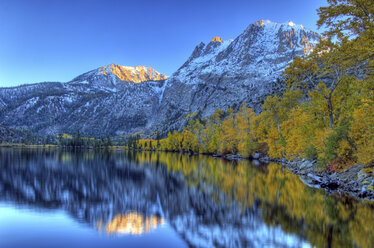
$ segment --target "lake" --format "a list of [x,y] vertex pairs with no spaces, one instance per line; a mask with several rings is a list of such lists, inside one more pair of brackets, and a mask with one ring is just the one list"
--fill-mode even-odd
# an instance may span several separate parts
[[232,161],[201,155],[188,155],[175,153],[112,151],[78,151],[17,149],[1,148],[0,153],[0,248],[35,247],[226,247],[374,247],[374,204],[358,202],[346,196],[326,194],[324,190],[311,188],[302,183],[298,177],[278,164],[262,164],[245,160]]

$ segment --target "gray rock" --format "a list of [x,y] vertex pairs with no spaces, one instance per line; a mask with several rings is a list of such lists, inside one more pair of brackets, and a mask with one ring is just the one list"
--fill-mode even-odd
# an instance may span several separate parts
[[256,153],[253,155],[253,159],[257,159],[256,160],[260,158],[260,154],[258,153]]
[[369,175],[362,170],[360,170],[357,174],[357,179],[358,181],[362,181],[366,180],[367,177],[368,179]]
[[303,161],[300,165],[300,169],[306,169],[311,168],[313,167],[313,163],[312,162],[307,160],[303,160]]

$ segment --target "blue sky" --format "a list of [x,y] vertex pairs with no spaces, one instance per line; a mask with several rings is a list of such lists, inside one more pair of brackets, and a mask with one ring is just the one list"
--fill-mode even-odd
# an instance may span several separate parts
[[214,36],[219,36],[223,39],[235,38],[250,24],[261,19],[267,19],[278,22],[291,21],[317,31],[316,22],[318,17],[315,9],[326,4],[325,0],[302,1],[298,0],[263,0],[259,1],[245,0],[241,1],[179,0],[150,1],[102,0],[0,0],[0,87],[47,81],[67,81],[87,71],[113,63],[130,66],[142,65],[151,67],[166,75],[170,75],[183,64],[190,55],[196,45],[202,41],[206,43]]

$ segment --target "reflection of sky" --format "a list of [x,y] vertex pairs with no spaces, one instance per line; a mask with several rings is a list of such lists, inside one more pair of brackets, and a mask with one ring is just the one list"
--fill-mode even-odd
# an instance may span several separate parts
[[170,226],[166,224],[160,225],[144,235],[109,236],[100,234],[89,226],[76,222],[63,211],[55,210],[40,211],[23,208],[21,209],[10,205],[0,204],[0,248],[36,247],[40,248],[61,247],[154,247],[187,247]]

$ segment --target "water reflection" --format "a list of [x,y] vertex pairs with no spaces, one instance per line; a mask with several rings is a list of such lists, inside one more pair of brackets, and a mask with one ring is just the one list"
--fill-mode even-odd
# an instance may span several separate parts
[[[138,235],[145,234],[155,229],[160,225],[164,225],[165,221],[162,217],[154,216],[146,217],[136,212],[131,212],[127,214],[120,214],[114,217],[110,222],[106,224],[105,231],[108,234],[119,234],[123,235],[127,234]],[[98,221],[98,230],[102,232],[102,221]]]
[[374,213],[372,204],[356,202],[346,197],[326,196],[324,191],[307,187],[293,174],[276,164],[262,165],[253,165],[247,161],[231,162],[206,156],[190,156],[172,153],[94,152],[81,152],[14,150],[2,149],[0,153],[0,199],[18,205],[42,208],[54,208],[67,210],[74,219],[87,224],[100,233],[104,232],[110,236],[148,234],[167,222],[190,246],[213,247],[249,247],[280,246],[299,247],[304,246],[327,247],[370,247],[374,242]]

